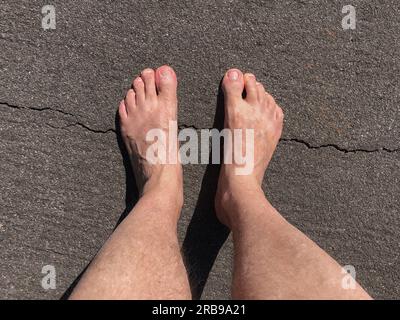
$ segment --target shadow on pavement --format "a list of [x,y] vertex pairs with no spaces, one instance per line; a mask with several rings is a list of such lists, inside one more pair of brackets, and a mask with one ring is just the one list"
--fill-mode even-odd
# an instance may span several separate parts
[[[210,271],[221,248],[229,234],[229,230],[217,220],[214,206],[214,202],[220,169],[220,165],[211,163],[211,152],[210,154],[210,160],[204,175],[197,203],[183,243],[182,249],[191,287],[193,299],[200,299]],[[224,103],[222,90],[220,85],[218,93],[216,111],[214,119],[213,127],[219,130],[223,130],[224,118]]]
[[[229,234],[229,230],[219,222],[216,216],[214,205],[214,200],[216,192],[220,167],[218,164],[211,164],[211,150],[210,152],[210,160],[205,172],[196,206],[183,243],[182,249],[191,287],[193,299],[200,299],[210,271],[221,248]],[[139,195],[129,157],[122,139],[118,114],[115,116],[115,122],[117,141],[123,158],[123,162],[126,174],[126,188],[125,203],[126,207],[116,224],[115,228],[120,224],[133,208],[137,201]],[[224,105],[221,87],[219,89],[213,127],[219,130],[223,130],[224,114]],[[61,298],[63,300],[68,299],[70,295],[91,263],[90,262],[65,292]]]

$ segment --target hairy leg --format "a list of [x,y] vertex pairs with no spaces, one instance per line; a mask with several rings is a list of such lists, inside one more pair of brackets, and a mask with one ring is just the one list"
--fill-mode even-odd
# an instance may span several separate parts
[[[232,295],[237,299],[369,299],[368,294],[357,284],[355,290],[345,290],[342,286],[343,273],[340,265],[305,235],[285,220],[266,198],[261,188],[262,179],[281,135],[283,123],[283,112],[252,74],[243,74],[238,70],[232,69],[224,76],[223,85],[225,100],[225,127],[231,129],[254,129],[254,169],[251,175],[237,175],[238,165],[232,164],[223,165],[220,175],[216,200],[216,208],[219,219],[232,230],[234,242],[234,269]],[[243,89],[246,93],[246,97],[242,98]]]
[[[132,211],[118,227],[100,251],[71,295],[70,299],[190,299],[191,295],[187,275],[180,252],[177,236],[177,225],[183,201],[182,167],[177,164],[152,164],[146,160],[146,154],[149,144],[145,138],[149,129],[160,129],[166,136],[164,148],[168,149],[169,137],[173,135],[171,141],[177,141],[176,132],[169,132],[169,121],[176,121],[177,113],[177,99],[176,95],[177,81],[174,71],[166,65],[156,70],[146,69],[133,81],[133,88],[128,91],[119,108],[122,135],[129,153],[141,195],[140,199]],[[176,153],[177,149],[171,148],[171,152]]]

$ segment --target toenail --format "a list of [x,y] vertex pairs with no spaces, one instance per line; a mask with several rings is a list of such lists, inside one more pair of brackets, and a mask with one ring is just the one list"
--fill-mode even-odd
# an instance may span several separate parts
[[149,68],[145,69],[142,71],[142,74],[148,74],[152,72],[153,70]]
[[236,81],[238,79],[239,75],[239,73],[235,70],[230,70],[228,73],[228,78],[231,80]]
[[160,76],[164,79],[169,79],[171,75],[171,73],[169,69],[167,68],[163,69],[162,69],[160,73]]

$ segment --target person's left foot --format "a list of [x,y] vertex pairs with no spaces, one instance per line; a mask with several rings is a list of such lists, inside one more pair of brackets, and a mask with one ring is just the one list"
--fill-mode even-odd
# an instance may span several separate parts
[[[236,171],[238,167],[236,163],[230,164],[224,163],[221,168],[215,202],[217,215],[221,222],[229,227],[232,227],[232,222],[237,217],[232,217],[233,210],[229,207],[235,204],[233,198],[242,197],[246,189],[261,190],[262,179],[272,157],[280,138],[282,132],[284,115],[282,110],[275,101],[273,97],[265,90],[263,85],[257,81],[255,76],[249,73],[243,74],[239,69],[230,69],[225,75],[222,82],[225,104],[225,119],[224,124],[226,128],[230,130],[241,129],[245,131],[249,129],[253,130],[254,136],[250,149],[253,149],[254,155],[253,161],[254,169],[246,175],[238,175]],[[231,149],[232,153],[238,152]],[[247,94],[243,99],[243,93]],[[249,147],[245,144],[245,149]]]
[[[149,185],[161,185],[169,189],[174,189],[178,196],[182,186],[182,168],[177,160],[176,163],[168,164],[160,158],[158,163],[154,163],[147,158],[146,153],[152,142],[146,141],[146,136],[150,129],[158,129],[164,132],[166,139],[164,147],[167,151],[167,158],[169,154],[168,150],[173,153],[179,152],[171,147],[167,141],[175,141],[177,144],[177,130],[170,131],[170,122],[174,120],[176,125],[177,113],[177,78],[173,69],[168,66],[162,66],[156,70],[150,69],[145,69],[141,73],[133,82],[132,87],[127,93],[125,99],[121,101],[119,108],[119,112],[121,127],[121,133],[131,160],[135,175],[136,181],[141,193],[145,192]],[[171,134],[176,136],[170,138]]]

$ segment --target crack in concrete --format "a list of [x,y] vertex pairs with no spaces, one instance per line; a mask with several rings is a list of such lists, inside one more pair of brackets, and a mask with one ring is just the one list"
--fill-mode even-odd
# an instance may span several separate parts
[[41,112],[44,111],[52,111],[66,115],[75,117],[76,118],[77,116],[71,113],[58,109],[56,109],[48,107],[41,107],[43,108],[37,107],[23,107],[5,102],[0,101],[0,105],[3,105],[13,109],[26,110],[32,110]]
[[[338,151],[346,154],[351,153],[377,153],[381,152],[392,153],[400,152],[400,148],[391,149],[386,147],[382,147],[373,149],[367,149],[359,148],[349,149],[341,147],[339,145],[331,143],[319,145],[314,145],[304,140],[297,138],[281,138],[279,142],[282,143],[292,143],[301,144],[311,150],[315,150],[327,148],[332,148]],[[66,129],[72,127],[80,127],[91,132],[96,133],[104,134],[111,133],[116,133],[116,129],[112,128],[104,129],[94,129],[85,124],[77,121],[62,127],[53,126],[48,123],[45,124],[54,129]],[[76,118],[78,117],[71,113],[64,111],[60,109],[56,109],[48,107],[38,108],[40,107],[23,107],[0,101],[0,105],[3,105],[13,109],[32,110],[41,112],[44,111],[52,111]],[[201,128],[191,125],[180,124],[178,127],[179,130],[187,129],[200,130],[211,130],[215,128]]]
[[[3,105],[13,109],[26,110],[32,110],[40,112],[45,111],[51,111],[63,114],[64,115],[70,116],[75,118],[76,120],[77,116],[76,115],[65,111],[64,110],[47,107],[23,107],[5,102],[0,101],[0,105]],[[83,123],[78,121],[73,123],[72,123],[65,126],[61,127],[54,126],[47,123],[46,124],[52,128],[57,129],[65,129],[69,127],[78,126],[95,133],[104,133],[115,132],[115,129],[112,128],[103,130],[99,129],[94,129]]]
[[187,129],[202,130],[211,130],[215,128],[200,128],[193,125],[191,125],[179,124],[178,127],[179,130]]
[[361,149],[363,148],[348,149],[344,148],[332,143],[315,146],[304,140],[296,138],[282,138],[281,137],[280,142],[286,143],[290,143],[292,142],[306,146],[309,149],[317,149],[315,150],[326,148],[333,148],[338,151],[344,153],[376,153],[380,152],[395,153],[400,151],[400,148],[392,149],[384,147],[372,149]]
[[77,258],[83,261],[84,261],[88,260],[84,257],[74,254],[67,252],[62,252],[55,249],[49,248],[42,248],[33,246],[25,245],[25,247],[31,250],[36,253],[37,252],[51,253],[62,256],[69,257]]
[[[347,149],[339,146],[339,145],[331,143],[327,144],[319,145],[316,146],[304,140],[297,138],[282,138],[278,141],[281,143],[290,143],[292,142],[306,146],[309,149],[316,149],[333,148],[338,151],[344,153],[375,153],[380,152],[395,153],[400,151],[400,148],[392,149],[385,147],[378,148],[372,149],[361,149],[363,148]],[[186,129],[203,130],[201,129],[210,130],[215,128],[199,128],[195,126],[191,126],[183,124],[179,126],[179,130]]]

